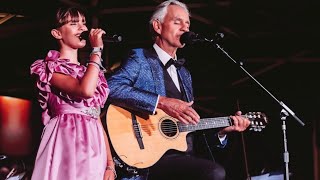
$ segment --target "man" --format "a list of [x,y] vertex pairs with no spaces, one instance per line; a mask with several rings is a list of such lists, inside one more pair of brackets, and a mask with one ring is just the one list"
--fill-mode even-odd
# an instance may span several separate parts
[[[190,23],[189,12],[185,4],[175,0],[170,0],[164,2],[159,5],[150,20],[150,28],[154,37],[154,44],[152,48],[148,49],[134,49],[118,71],[115,72],[108,80],[110,91],[109,100],[112,104],[136,111],[145,113],[154,114],[157,108],[161,109],[167,114],[186,124],[196,124],[200,121],[200,117],[196,111],[192,108],[194,98],[193,94],[191,76],[188,70],[184,66],[167,65],[168,61],[172,59],[177,62],[176,51],[184,46],[180,41],[180,36],[184,33],[189,31]],[[139,179],[160,179],[164,180],[173,179],[202,179],[219,180],[225,178],[225,170],[218,164],[209,160],[198,158],[193,155],[193,138],[192,133],[187,137],[188,147],[187,152],[179,152],[174,150],[170,150],[154,165],[147,170],[145,174],[140,174]],[[220,142],[221,147],[225,146],[227,137],[226,133],[233,131],[243,132],[249,125],[249,120],[241,117],[241,113],[237,111],[237,116],[230,116],[235,124],[220,130],[215,136]]]

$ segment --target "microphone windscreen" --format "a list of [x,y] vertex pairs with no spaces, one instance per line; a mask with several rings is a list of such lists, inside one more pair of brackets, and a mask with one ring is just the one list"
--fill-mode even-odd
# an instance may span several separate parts
[[197,36],[196,35],[194,32],[188,31],[190,32],[186,32],[181,35],[180,40],[181,44],[191,44],[193,43],[193,39]]
[[88,39],[89,35],[89,31],[85,31],[81,33],[80,38],[81,39],[89,40]]

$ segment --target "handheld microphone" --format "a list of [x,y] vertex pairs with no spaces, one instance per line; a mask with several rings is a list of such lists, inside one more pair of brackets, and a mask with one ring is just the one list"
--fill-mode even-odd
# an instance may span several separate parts
[[[122,40],[122,36],[118,35],[115,35],[117,34],[111,36],[111,37],[105,34],[103,34],[102,37],[103,42],[114,43],[121,42]],[[83,39],[88,40],[89,38],[89,31],[85,31],[81,33],[80,38],[81,39]]]
[[224,35],[223,33],[219,33],[219,32],[215,34],[215,38],[213,39],[209,39],[205,37],[200,36],[200,35],[195,33],[191,31],[187,32],[185,32],[185,33],[181,35],[180,40],[181,44],[193,44],[199,42],[216,42],[220,40],[224,37]]

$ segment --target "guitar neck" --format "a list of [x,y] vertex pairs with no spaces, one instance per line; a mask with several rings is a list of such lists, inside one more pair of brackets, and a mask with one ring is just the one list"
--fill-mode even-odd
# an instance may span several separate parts
[[232,123],[230,117],[217,117],[215,118],[208,118],[200,119],[200,122],[197,124],[196,125],[192,124],[185,124],[178,122],[178,125],[180,132],[194,131],[199,130],[209,129],[216,128],[227,127],[232,125]]

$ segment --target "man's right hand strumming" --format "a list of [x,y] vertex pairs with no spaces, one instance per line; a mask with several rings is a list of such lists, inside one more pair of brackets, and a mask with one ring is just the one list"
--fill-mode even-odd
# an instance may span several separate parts
[[157,108],[158,108],[164,111],[168,115],[173,117],[186,124],[196,124],[200,121],[200,117],[196,111],[191,107],[193,103],[193,101],[189,102],[185,102],[177,99],[160,96]]

